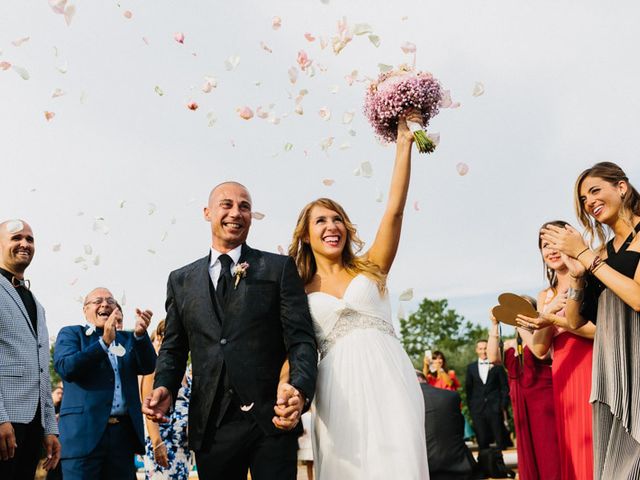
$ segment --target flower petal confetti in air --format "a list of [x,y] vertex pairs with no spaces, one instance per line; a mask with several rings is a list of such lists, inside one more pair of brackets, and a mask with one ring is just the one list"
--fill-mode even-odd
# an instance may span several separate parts
[[277,250],[280,255],[285,255],[286,253],[282,245],[277,245]]
[[44,111],[44,114],[45,120],[49,122],[50,121],[55,117],[55,112],[48,111]]
[[346,80],[349,86],[352,86],[353,84],[357,79],[358,75],[358,71],[357,70],[353,70],[349,75],[345,76],[345,80]]
[[332,94],[337,94],[339,91],[339,86],[337,85],[331,85],[329,88],[329,92]]
[[412,288],[408,288],[401,293],[399,297],[399,301],[408,301],[412,300],[413,296],[414,293]]
[[74,263],[76,263],[76,264],[85,262],[87,260],[83,257],[81,256],[74,258]]
[[327,152],[330,147],[332,146],[334,139],[333,135],[322,140],[320,144],[322,151],[323,151]]
[[416,45],[413,43],[407,41],[402,44],[400,48],[405,54],[414,53],[416,52]]
[[159,96],[163,96],[164,94],[164,93],[160,86],[156,85],[154,88],[155,93]]
[[118,205],[122,210],[126,204],[126,200],[121,200]]
[[59,244],[54,244],[52,247],[52,251],[55,252],[59,252],[61,249],[61,244],[57,243]]
[[472,92],[472,96],[477,97],[483,95],[484,91],[485,91],[483,83],[479,82],[475,82],[474,87]]
[[177,43],[184,44],[185,37],[183,33],[181,32],[175,32],[173,36],[174,39]]
[[345,150],[351,148],[351,144],[348,142],[343,142],[339,147],[340,150]]
[[147,251],[150,254],[154,255],[156,254],[156,250],[152,249],[153,248],[148,248]]
[[372,33],[373,31],[372,27],[368,24],[364,23],[357,23],[353,28],[353,34],[357,35],[361,35],[368,34]]
[[168,232],[164,231],[160,238],[160,241],[163,242],[168,238]]
[[92,249],[91,245],[84,245],[84,251],[86,255],[92,255],[93,250]]
[[226,71],[231,71],[235,69],[238,65],[240,61],[240,57],[236,55],[227,58],[224,63]]
[[187,103],[186,107],[190,110],[194,111],[198,109],[199,107],[199,106],[195,101],[191,101]]
[[348,111],[344,113],[342,119],[342,123],[346,125],[351,123],[354,117],[355,113],[354,111]]
[[69,5],[65,8],[64,13],[64,18],[67,25],[69,27],[76,13],[76,7],[73,5]]
[[205,93],[210,93],[213,89],[217,87],[217,80],[215,77],[209,76],[205,76],[205,81],[202,87],[202,92]]
[[105,219],[102,217],[98,217],[94,220],[93,227],[93,231],[102,233],[106,236],[109,232],[109,228],[106,224]]
[[432,142],[435,146],[438,146],[440,142],[440,134],[436,132],[432,133],[427,133],[427,136]]
[[65,93],[64,91],[58,88],[56,88],[52,93],[52,98],[56,98],[64,95]]
[[451,96],[451,94],[449,90],[442,90],[441,95],[441,99],[439,105],[440,108],[457,108],[461,105],[460,104],[459,102],[453,102]]
[[293,148],[293,144],[289,142],[287,142],[284,146],[284,151],[286,152],[290,152]]
[[216,117],[214,112],[208,112],[207,115],[208,127],[213,127],[217,121],[217,117]]
[[150,45],[148,38],[145,36],[143,36],[142,39],[143,41],[147,46]]
[[321,118],[326,121],[327,121],[331,118],[331,114],[330,110],[326,107],[322,107],[318,112],[320,117]]
[[110,346],[108,350],[111,353],[118,357],[122,357],[124,356],[126,352],[125,348],[121,345],[114,342]]
[[344,48],[352,39],[353,35],[348,26],[347,21],[345,16],[342,19],[338,21],[338,35],[331,38],[332,46],[333,50],[336,55],[340,53]]
[[298,71],[295,67],[291,67],[288,71],[289,80],[291,84],[295,84],[297,80],[298,75]]
[[420,211],[419,203],[418,201],[414,201],[413,206],[413,207],[415,211]]
[[151,203],[149,203],[147,207],[147,213],[148,215],[152,215],[156,212],[157,208],[155,204]]
[[264,219],[265,215],[265,214],[258,212],[255,211],[251,213],[251,217],[256,220],[260,220]]
[[76,284],[78,280],[78,278],[77,277],[73,278],[73,279],[69,281],[69,285],[72,286]]
[[68,0],[49,0],[49,5],[56,14],[64,14],[65,8],[67,1]]
[[380,190],[377,191],[376,202],[380,203],[383,201],[384,197],[384,193]]
[[241,405],[240,408],[243,412],[247,412],[251,410],[254,406],[255,401],[248,405]]
[[68,66],[67,62],[65,62],[55,68],[62,74],[66,74],[68,70]]
[[360,170],[362,177],[367,178],[369,178],[373,176],[373,168],[370,162],[368,161],[363,161],[360,166]]
[[272,19],[272,26],[273,30],[278,30],[280,27],[281,29],[282,22],[281,17],[277,16],[274,16]]
[[391,65],[380,63],[378,65],[379,70],[381,73],[385,73],[390,71],[393,70],[393,66]]
[[124,307],[127,303],[126,291],[123,290],[123,292],[120,299],[120,302],[119,302],[122,307]]
[[4,70],[5,71],[11,68],[11,63],[5,61],[1,61],[3,62],[0,62],[0,69]]
[[256,110],[256,116],[259,118],[264,119],[268,118],[269,114],[269,112],[268,110],[264,110],[263,111],[262,106],[258,106]]
[[273,53],[272,49],[262,41],[260,41],[260,47],[265,51],[269,53]]
[[304,111],[302,105],[296,105],[294,112],[299,115],[303,115]]
[[13,234],[19,232],[24,229],[24,223],[20,220],[10,220],[6,225],[6,229],[9,234]]
[[[85,335],[87,336],[91,336],[95,331],[96,329],[95,325],[91,324],[89,324],[86,329],[85,331]],[[85,301],[82,298],[81,297],[81,302]]]
[[131,19],[133,15],[131,11],[127,10],[123,12],[123,16],[127,19]]
[[304,34],[305,39],[310,42],[313,42],[317,39],[310,33],[308,32]]
[[243,106],[245,107],[240,107],[236,109],[237,112],[240,117],[241,118],[245,120],[250,120],[254,115],[253,111],[247,106]]
[[95,266],[99,266],[100,262],[100,257],[101,256],[97,255],[94,257],[93,264]]
[[328,40],[326,37],[322,36],[320,36],[320,46],[322,50],[324,50],[328,44]]
[[336,182],[332,179],[323,179],[322,182],[325,186],[331,186]]
[[26,36],[28,37],[22,37],[15,40],[11,42],[15,47],[19,47],[30,40],[30,37]]
[[459,175],[461,176],[465,176],[468,172],[469,168],[467,164],[462,162],[461,162],[456,165],[456,169]]
[[377,48],[380,46],[381,41],[379,36],[371,34],[371,35],[368,36],[369,41]]
[[307,54],[304,50],[300,50],[297,55],[297,62],[300,67],[300,69],[304,72],[311,66],[313,61],[309,58]]
[[13,65],[12,68],[23,80],[29,80],[30,76],[28,72],[25,68],[15,65]]

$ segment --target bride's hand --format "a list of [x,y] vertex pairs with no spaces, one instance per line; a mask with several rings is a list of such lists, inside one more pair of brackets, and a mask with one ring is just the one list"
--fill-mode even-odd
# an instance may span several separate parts
[[411,143],[414,141],[414,137],[407,124],[407,121],[411,121],[417,123],[421,125],[423,124],[423,118],[418,110],[414,109],[410,110],[404,115],[399,118],[398,126],[397,141],[399,143],[403,141]]

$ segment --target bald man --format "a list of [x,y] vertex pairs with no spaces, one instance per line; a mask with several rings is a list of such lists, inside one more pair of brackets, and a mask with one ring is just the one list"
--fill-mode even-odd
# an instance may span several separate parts
[[48,458],[43,465],[48,471],[57,465],[60,454],[60,445],[57,438],[58,431],[52,399],[49,372],[49,340],[44,310],[30,289],[30,283],[23,275],[32,261],[35,251],[34,235],[30,226],[24,220],[9,220],[0,223],[0,477],[4,480],[34,478],[43,444]]
[[152,314],[149,310],[136,310],[136,322],[133,332],[120,330],[117,325],[122,318],[122,312],[112,294],[107,288],[94,288],[85,298],[83,309],[86,324],[65,327],[58,333],[54,355],[54,367],[64,381],[64,394],[60,411],[60,439],[62,446],[62,471],[64,480],[109,479],[135,479],[134,453],[144,453],[144,435],[137,376],[153,373],[157,356],[147,333]]

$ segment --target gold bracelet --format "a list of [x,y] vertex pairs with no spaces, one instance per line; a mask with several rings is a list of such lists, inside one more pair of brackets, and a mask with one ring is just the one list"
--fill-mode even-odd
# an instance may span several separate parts
[[578,255],[574,258],[579,259],[580,256],[587,251],[590,250],[588,246],[587,248],[586,248],[578,254]]

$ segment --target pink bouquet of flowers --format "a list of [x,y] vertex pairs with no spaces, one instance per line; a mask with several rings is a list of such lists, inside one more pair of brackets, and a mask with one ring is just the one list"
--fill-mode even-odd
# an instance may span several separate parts
[[380,74],[377,80],[370,85],[365,98],[364,113],[377,134],[383,141],[392,142],[396,140],[399,118],[409,110],[414,109],[419,110],[423,118],[424,126],[408,121],[408,125],[413,134],[420,153],[432,153],[436,146],[424,131],[430,119],[438,113],[443,94],[440,84],[429,72],[416,71],[407,67],[401,67],[397,70],[394,70]]

